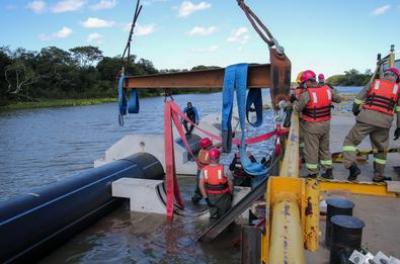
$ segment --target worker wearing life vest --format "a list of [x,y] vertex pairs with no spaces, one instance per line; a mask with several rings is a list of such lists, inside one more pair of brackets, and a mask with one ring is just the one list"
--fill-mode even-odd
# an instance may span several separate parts
[[221,217],[231,208],[233,195],[232,194],[233,186],[232,181],[232,177],[231,173],[229,169],[223,165],[219,163],[220,151],[216,148],[212,148],[209,152],[210,161],[211,163],[203,168],[200,173],[199,186],[202,194],[206,201],[209,208],[210,216],[211,220],[215,220]]
[[196,181],[196,187],[194,193],[192,197],[192,201],[194,204],[198,204],[202,198],[198,183],[199,183],[199,176],[202,169],[206,166],[210,164],[209,151],[213,146],[212,142],[209,138],[205,137],[200,140],[199,143],[200,150],[199,150],[197,158],[197,165],[198,167]]
[[301,78],[301,82],[306,91],[301,95],[299,100],[294,105],[294,109],[300,113],[301,113],[301,121],[300,126],[303,133],[304,141],[304,153],[305,165],[308,173],[307,177],[316,178],[319,172],[319,164],[324,170],[322,177],[331,179],[333,178],[332,169],[332,164],[331,155],[329,149],[329,137],[331,113],[332,102],[340,102],[341,98],[336,92],[336,91],[325,85],[319,88],[316,80],[316,76],[314,72],[310,70],[303,71]]
[[[304,92],[307,90],[303,87],[301,79],[303,72],[304,71],[300,71],[297,76],[296,80],[297,86],[294,91],[294,94],[292,94],[290,99],[291,103],[292,103],[297,100],[299,100],[303,92]],[[305,156],[304,155],[304,143],[303,132],[300,126],[299,135],[299,152],[301,157]]]
[[356,123],[345,138],[343,145],[344,166],[349,170],[348,180],[354,181],[361,172],[356,163],[356,159],[357,147],[366,136],[369,135],[374,153],[374,171],[373,182],[381,182],[385,180],[384,173],[386,158],[386,152],[389,145],[389,132],[392,125],[395,113],[397,116],[397,128],[394,134],[394,139],[397,140],[400,135],[400,71],[396,68],[390,68],[385,70],[383,78],[375,80],[364,88],[356,97],[353,104],[353,112],[356,117]]

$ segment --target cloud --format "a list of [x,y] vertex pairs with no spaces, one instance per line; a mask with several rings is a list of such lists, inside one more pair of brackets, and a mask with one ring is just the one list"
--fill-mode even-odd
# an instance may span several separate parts
[[82,26],[86,28],[106,28],[113,27],[115,23],[114,21],[109,21],[97,18],[91,17],[90,17],[85,21],[81,22]]
[[143,3],[143,5],[151,5],[155,3],[167,2],[169,0],[144,0]]
[[46,2],[38,0],[39,1],[33,1],[28,3],[26,7],[32,11],[36,13],[41,13],[45,11],[46,7]]
[[197,53],[211,53],[216,52],[219,48],[219,46],[218,45],[214,45],[206,48],[203,48],[191,49],[192,52]]
[[65,12],[76,11],[82,8],[86,3],[86,1],[84,0],[62,0],[55,4],[51,9],[53,13],[61,13]]
[[190,1],[183,1],[179,8],[178,9],[178,16],[181,17],[186,17],[197,11],[203,10],[207,9],[211,7],[211,4],[203,1],[198,4],[195,4]]
[[117,0],[101,0],[96,4],[92,5],[89,7],[93,10],[99,10],[110,9],[114,8],[117,4]]
[[386,5],[379,7],[375,9],[371,12],[372,15],[377,16],[382,15],[388,11],[391,7],[391,5]]
[[155,26],[154,24],[142,25],[139,24],[135,26],[134,33],[137,36],[143,36],[151,34],[155,31]]
[[102,35],[98,33],[93,33],[89,34],[87,38],[87,42],[90,43],[101,44],[103,41],[103,35]]
[[56,39],[64,39],[68,37],[72,34],[73,31],[69,28],[65,26],[63,28],[56,32],[51,34],[52,35],[43,34],[43,33],[38,35],[39,40],[44,41],[48,41]]
[[[153,33],[154,33],[156,26],[155,24],[148,24],[146,25],[136,24],[134,31],[134,34],[137,36],[142,36],[149,35]],[[123,28],[124,31],[129,32],[131,28],[131,23],[127,23]]]
[[188,33],[190,36],[207,36],[212,34],[216,32],[217,28],[215,26],[205,27],[195,26],[195,27],[191,29]]
[[232,43],[236,43],[245,44],[248,40],[249,39],[248,30],[246,27],[240,27],[232,32],[230,36],[228,37],[227,41]]

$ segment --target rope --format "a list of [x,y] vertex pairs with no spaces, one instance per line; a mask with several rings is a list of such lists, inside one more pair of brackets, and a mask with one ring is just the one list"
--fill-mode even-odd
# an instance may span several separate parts
[[284,52],[283,47],[281,47],[276,39],[275,39],[270,31],[257,16],[244,2],[244,0],[237,0],[237,2],[239,6],[244,12],[246,16],[250,22],[252,26],[264,42],[271,48],[275,46],[279,54],[283,54]]

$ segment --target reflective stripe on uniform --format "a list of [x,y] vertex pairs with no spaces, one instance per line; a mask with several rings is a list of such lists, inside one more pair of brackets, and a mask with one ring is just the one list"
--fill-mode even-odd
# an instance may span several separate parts
[[312,94],[313,98],[313,101],[316,105],[318,102],[318,100],[317,95],[314,91]]
[[218,176],[217,176],[220,181],[222,178],[222,171],[220,170],[218,170]]
[[327,91],[328,99],[331,100],[332,100],[332,93],[330,89],[328,90]]
[[306,163],[305,165],[307,169],[317,169],[318,168],[318,164],[314,164]]
[[399,89],[398,84],[396,84],[395,86],[394,84],[393,90],[393,94],[397,95],[398,91],[398,87]]
[[332,165],[332,160],[320,160],[321,165]]
[[374,89],[377,90],[380,88],[380,82],[381,81],[377,80],[376,79]]
[[378,164],[385,165],[386,164],[386,160],[377,158],[374,158],[374,162]]
[[343,151],[344,152],[356,152],[357,150],[358,149],[354,146],[349,145],[343,146],[342,152]]
[[355,98],[354,101],[354,103],[359,104],[357,105],[364,103],[364,101],[357,98]]

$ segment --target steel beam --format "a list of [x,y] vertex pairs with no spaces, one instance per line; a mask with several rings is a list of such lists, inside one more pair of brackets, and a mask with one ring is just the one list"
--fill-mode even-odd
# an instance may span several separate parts
[[[127,89],[135,88],[158,89],[186,89],[190,88],[197,89],[222,88],[223,86],[225,68],[219,69],[185,72],[161,74],[142,76],[132,76],[126,77],[124,87]],[[271,74],[271,64],[263,64],[261,65],[249,65],[248,82],[248,88],[268,88],[272,87]]]

